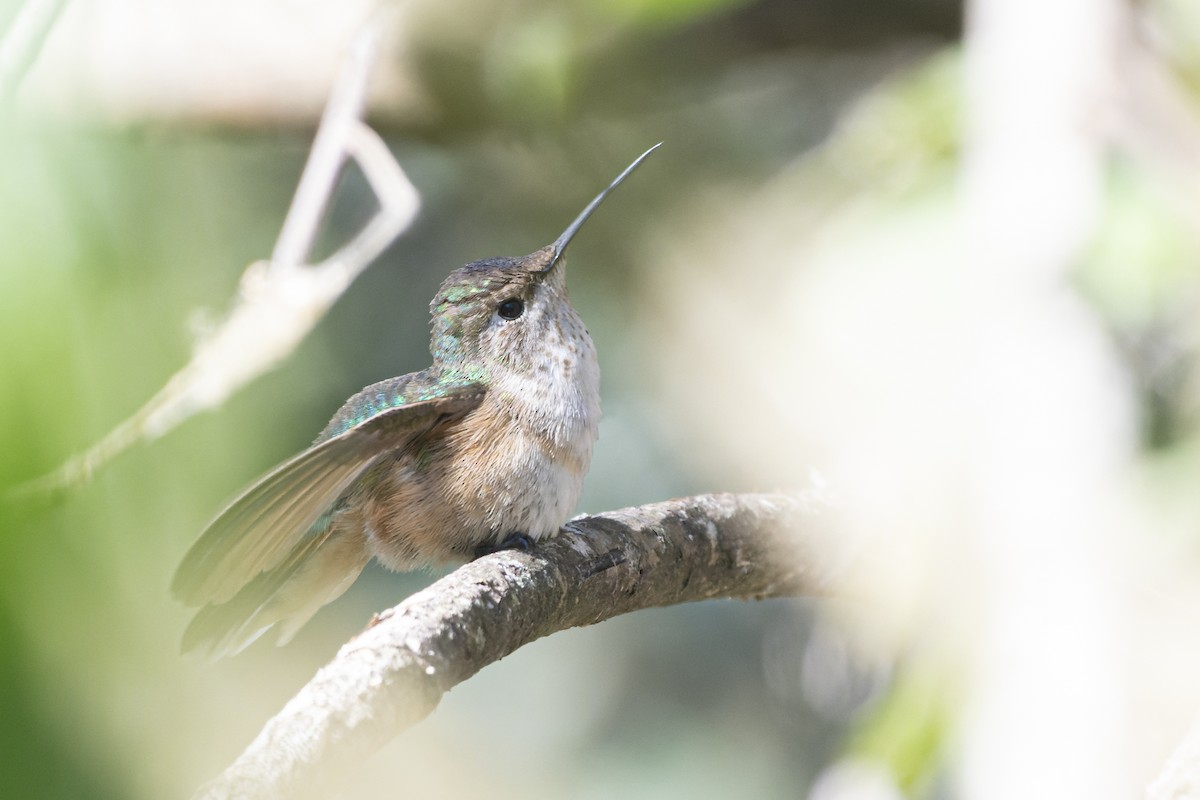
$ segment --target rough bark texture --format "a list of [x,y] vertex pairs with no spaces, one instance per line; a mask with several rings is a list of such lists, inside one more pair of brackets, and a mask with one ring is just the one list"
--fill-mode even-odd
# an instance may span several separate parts
[[396,733],[432,713],[444,692],[525,644],[559,630],[592,624],[633,610],[711,598],[759,598],[823,593],[840,558],[834,557],[816,519],[824,505],[815,495],[704,495],[575,519],[556,539],[541,543],[530,552],[503,551],[473,561],[378,616],[297,694],[222,775],[199,792],[203,798],[287,797],[319,791],[320,783],[377,749]]

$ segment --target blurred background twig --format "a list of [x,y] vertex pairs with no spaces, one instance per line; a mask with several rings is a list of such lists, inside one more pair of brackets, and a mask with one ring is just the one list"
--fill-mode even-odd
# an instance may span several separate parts
[[[417,192],[375,133],[360,120],[380,33],[376,24],[370,24],[354,39],[317,131],[312,150],[270,260],[252,263],[242,277],[239,294],[229,315],[213,330],[201,333],[191,361],[171,378],[144,406],[86,450],[47,475],[21,485],[18,490],[26,495],[60,492],[89,479],[95,471],[140,440],[158,438],[195,413],[216,408],[241,387],[288,356],[354,280],[415,218],[419,204]],[[319,265],[305,263],[347,155],[353,157],[379,199],[380,210],[348,244]]]
[[0,39],[0,102],[7,102],[17,90],[31,66],[35,61],[46,38],[68,0],[26,0],[21,6]]

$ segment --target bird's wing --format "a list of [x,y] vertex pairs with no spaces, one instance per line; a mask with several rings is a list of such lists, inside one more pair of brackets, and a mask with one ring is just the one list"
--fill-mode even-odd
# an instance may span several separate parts
[[343,528],[327,513],[276,566],[255,576],[229,600],[204,606],[195,615],[184,633],[181,650],[216,658],[235,654],[274,627],[278,644],[283,644],[323,606],[340,596],[356,579],[372,556],[368,544],[360,531]]
[[188,605],[226,602],[256,576],[279,565],[318,520],[379,456],[397,449],[441,423],[463,417],[480,404],[486,388],[475,382],[438,386],[438,396],[375,411],[352,426],[320,442],[269,472],[235,500],[211,523],[186,555],[172,582],[172,594]]

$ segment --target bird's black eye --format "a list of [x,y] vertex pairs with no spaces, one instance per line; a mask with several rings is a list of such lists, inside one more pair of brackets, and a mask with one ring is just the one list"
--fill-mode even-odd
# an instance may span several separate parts
[[520,317],[524,311],[524,304],[520,298],[511,298],[499,304],[497,311],[500,317],[506,320],[514,320]]

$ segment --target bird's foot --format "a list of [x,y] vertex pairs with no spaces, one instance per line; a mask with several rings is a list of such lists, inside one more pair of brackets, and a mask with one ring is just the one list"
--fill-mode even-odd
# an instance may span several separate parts
[[474,553],[476,558],[504,550],[516,549],[525,552],[531,551],[535,541],[526,534],[517,532],[511,534],[499,543],[483,543],[476,547]]

